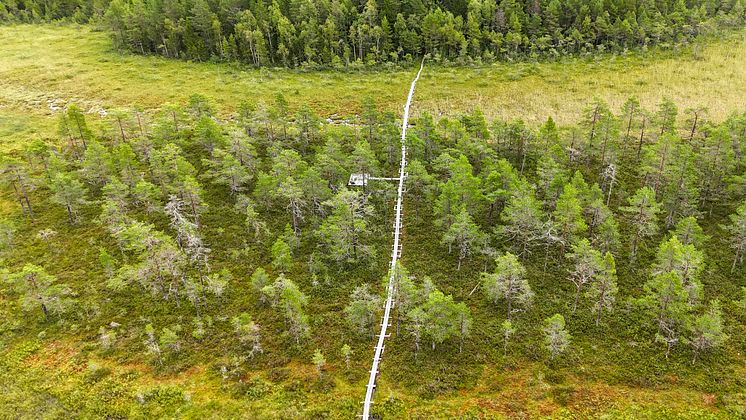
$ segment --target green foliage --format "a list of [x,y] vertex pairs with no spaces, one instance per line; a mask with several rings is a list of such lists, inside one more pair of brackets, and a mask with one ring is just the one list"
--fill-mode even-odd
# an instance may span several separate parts
[[473,254],[480,246],[483,241],[483,236],[480,231],[478,226],[474,222],[464,206],[455,218],[453,222],[443,236],[442,243],[447,244],[450,253],[454,244],[458,250],[458,268],[460,271],[461,265],[463,260]]
[[633,196],[628,199],[629,205],[619,209],[627,214],[634,229],[635,234],[631,246],[631,257],[636,256],[639,241],[654,235],[658,232],[659,227],[657,218],[660,211],[660,206],[655,198],[655,192],[649,187],[641,187]]
[[277,239],[274,243],[271,248],[272,260],[272,264],[275,269],[281,271],[287,271],[291,267],[292,263],[292,259],[291,250],[287,243],[281,239]]
[[13,242],[14,237],[16,229],[15,223],[8,219],[2,218],[0,220],[0,252],[3,252],[9,249]]
[[716,299],[715,301],[710,302],[710,308],[703,314],[695,318],[692,325],[691,339],[688,340],[694,351],[694,357],[693,362],[696,362],[697,356],[702,352],[721,346],[729,337],[724,330],[722,313],[719,303]]
[[641,300],[657,324],[658,330],[655,336],[655,341],[667,344],[666,357],[667,359],[673,346],[680,341],[690,321],[692,305],[689,301],[689,294],[685,288],[681,278],[676,271],[669,271],[654,275],[644,286],[645,294]]
[[543,333],[544,331],[544,343],[547,350],[550,354],[551,361],[553,360],[562,353],[565,352],[570,343],[571,337],[565,328],[565,320],[563,316],[559,314],[554,315],[545,319]]
[[51,316],[57,316],[63,314],[69,310],[74,301],[71,299],[72,291],[67,285],[58,283],[56,277],[50,274],[42,267],[32,264],[26,264],[20,272],[11,274],[10,279],[16,290],[20,295],[19,304],[24,311],[36,311],[41,310],[46,321]]
[[378,314],[382,304],[381,298],[370,291],[370,287],[366,284],[358,287],[350,294],[350,303],[346,306],[344,310],[347,320],[357,333],[373,336]]
[[496,304],[501,300],[505,300],[507,304],[507,311],[508,323],[514,313],[529,309],[533,303],[534,294],[526,278],[526,270],[518,260],[516,256],[510,253],[506,253],[505,255],[497,258],[495,262],[496,266],[493,273],[481,273],[483,288],[489,300]]
[[[735,208],[721,187],[743,168],[726,163],[719,174],[711,169],[725,137],[713,127],[727,127],[734,150],[741,150],[741,115],[719,124],[708,122],[695,133],[691,150],[672,148],[659,187],[660,212],[637,200],[640,186],[653,191],[657,171],[640,173],[635,143],[621,144],[626,114],[601,117],[591,148],[584,132],[547,123],[539,128],[520,121],[487,122],[479,109],[437,122],[425,115],[412,126],[405,200],[403,261],[386,274],[392,201],[391,188],[377,181],[358,191],[344,188],[353,164],[387,175],[398,170],[396,120],[392,113],[374,108],[356,123],[316,125],[290,88],[271,109],[246,104],[235,119],[219,119],[203,98],[195,97],[187,109],[168,105],[157,115],[143,113],[145,136],[123,115],[123,130],[110,118],[102,123],[88,115],[91,137],[46,153],[47,169],[35,153],[28,165],[18,158],[6,168],[23,170],[35,216],[28,219],[11,199],[23,199],[7,181],[4,219],[13,225],[12,243],[5,248],[0,275],[11,278],[29,261],[41,261],[75,297],[51,322],[38,322],[39,305],[22,318],[14,301],[26,292],[6,288],[0,303],[0,331],[4,345],[0,362],[1,405],[15,409],[24,395],[36,405],[40,385],[56,401],[65,401],[65,414],[86,417],[241,415],[248,411],[258,417],[351,417],[360,407],[342,394],[364,377],[369,357],[366,333],[375,333],[390,278],[397,327],[386,340],[387,380],[398,384],[385,413],[428,417],[482,415],[488,411],[460,404],[480,385],[499,408],[509,396],[503,376],[528,377],[526,391],[570,402],[561,413],[603,415],[606,406],[585,408],[584,394],[567,390],[549,391],[532,362],[540,359],[542,332],[551,338],[550,357],[560,358],[564,333],[572,332],[573,355],[551,365],[550,384],[562,383],[569,370],[585,366],[575,385],[635,386],[643,396],[663,386],[671,398],[688,399],[694,392],[721,395],[730,408],[710,407],[717,414],[735,409],[740,383],[730,370],[743,360],[738,350],[742,313],[738,305],[741,272],[726,273],[730,255],[722,245],[731,234],[717,228]],[[78,174],[89,187],[83,198],[102,205],[80,207],[81,222],[70,227],[48,188],[56,177]],[[202,177],[224,158],[254,177],[242,182],[240,192]],[[672,194],[684,168],[714,186],[703,202]],[[640,242],[661,243],[657,253],[640,245],[634,265],[627,260],[642,208],[659,228],[640,232]],[[308,381],[314,349],[345,361],[346,369],[326,368],[320,381]],[[567,313],[574,296],[580,307],[569,326],[536,327],[548,314]],[[163,400],[135,398],[165,381],[175,386]],[[654,345],[655,331],[664,343],[684,343],[664,359]],[[646,121],[644,144],[660,140],[658,122]],[[630,139],[642,132],[642,109],[624,110],[633,115]],[[89,373],[85,365],[94,355],[111,373]],[[439,242],[443,236],[462,256],[460,266]],[[60,406],[39,405],[35,417],[57,415]],[[502,414],[532,416],[535,412],[516,405]],[[28,355],[20,347],[39,339],[43,345]],[[705,298],[725,302],[722,307],[701,305]],[[421,342],[436,346],[436,351],[420,351]],[[727,191],[736,202],[744,197],[735,189]],[[694,206],[669,207],[681,198]],[[619,169],[613,177],[605,171],[612,163]],[[25,417],[26,411],[8,411],[12,417]],[[420,397],[437,397],[437,407]],[[587,146],[591,155],[574,154]],[[694,355],[698,364],[681,363]]]
[[340,355],[341,354],[345,361],[346,367],[349,371],[350,367],[350,362],[353,351],[351,347],[347,344],[345,344],[341,347],[340,351]]
[[735,214],[728,215],[731,221],[731,224],[723,227],[730,235],[729,241],[731,246],[735,251],[735,255],[731,269],[732,272],[735,268],[738,262],[742,261],[744,253],[746,255],[746,202],[744,202],[738,206]]
[[543,216],[540,204],[536,198],[532,189],[525,184],[515,190],[501,214],[501,218],[504,223],[500,233],[513,243],[518,255],[524,256],[529,250],[529,247],[533,245],[541,239],[544,227],[542,220]]
[[557,201],[555,209],[553,213],[553,219],[563,243],[572,243],[581,235],[587,231],[587,225],[583,217],[581,202],[579,197],[580,191],[570,183],[565,185],[562,193]]
[[366,219],[373,213],[360,192],[343,189],[325,204],[332,208],[331,213],[321,225],[318,231],[319,238],[327,249],[328,258],[337,262],[357,262],[364,258],[369,258],[373,256],[373,249],[366,243],[366,239],[371,233]]
[[74,223],[78,220],[80,207],[87,202],[86,197],[86,190],[83,184],[79,181],[70,173],[58,173],[52,180],[50,187],[53,192],[52,198],[54,202],[65,207],[67,211],[70,224]]
[[319,378],[323,377],[322,376],[322,370],[326,363],[326,359],[324,357],[322,353],[319,349],[316,349],[314,353],[312,358],[312,362],[315,366],[319,375]]
[[289,332],[296,342],[296,344],[300,344],[300,340],[306,338],[309,334],[310,330],[308,316],[305,309],[308,302],[307,296],[301,292],[294,282],[290,280],[286,280],[280,293],[280,300],[279,305],[283,310],[286,322],[288,326]]
[[252,319],[251,315],[245,312],[244,312],[237,316],[232,318],[231,322],[240,344],[246,348],[250,348],[248,356],[253,358],[256,353],[263,353],[263,349],[261,343],[260,328]]
[[597,274],[595,280],[591,282],[589,289],[585,294],[593,303],[592,310],[596,315],[596,325],[599,325],[602,315],[604,311],[612,312],[618,293],[616,264],[613,255],[607,251],[603,257]]
[[[712,26],[736,24],[744,19],[739,7],[722,6],[700,0],[689,3],[623,3],[578,5],[564,0],[555,0],[539,7],[527,1],[513,2],[450,2],[441,4],[396,2],[380,3],[370,1],[337,9],[324,5],[300,6],[286,1],[270,4],[251,4],[233,9],[230,15],[223,9],[204,1],[196,1],[189,7],[154,13],[151,20],[137,23],[135,17],[144,10],[152,10],[153,6],[148,0],[142,4],[125,0],[110,2],[104,14],[101,9],[97,13],[107,25],[117,46],[141,53],[157,53],[167,57],[181,57],[198,60],[210,59],[238,60],[255,65],[313,66],[320,64],[336,67],[346,64],[367,65],[383,62],[404,60],[430,53],[436,61],[475,61],[543,55],[553,57],[560,54],[625,49],[645,46],[649,43],[674,43]],[[4,20],[33,21],[37,15],[49,20],[72,16],[80,23],[92,14],[89,0],[80,2],[41,4],[19,9],[13,2],[0,17]],[[677,112],[672,104],[661,108],[656,116],[667,125]],[[283,120],[288,115],[277,99],[276,112]],[[151,22],[163,22],[167,17],[170,25],[159,26]],[[40,12],[36,15],[27,12],[38,7]]]

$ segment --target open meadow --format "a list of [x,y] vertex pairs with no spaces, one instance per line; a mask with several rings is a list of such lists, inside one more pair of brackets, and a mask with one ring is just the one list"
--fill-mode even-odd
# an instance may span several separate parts
[[[233,65],[178,61],[115,52],[107,34],[89,26],[15,25],[0,27],[0,118],[0,137],[13,148],[29,137],[55,138],[57,124],[52,107],[74,102],[93,113],[103,109],[139,106],[151,111],[167,102],[184,103],[191,94],[201,94],[211,99],[222,113],[235,112],[240,102],[245,100],[270,102],[278,92],[285,95],[292,110],[306,103],[322,117],[348,118],[360,112],[362,97],[372,95],[381,109],[399,112],[410,80],[412,69],[344,71],[305,71],[281,69],[255,69]],[[643,107],[653,110],[663,97],[668,97],[683,109],[701,107],[708,109],[710,118],[720,122],[734,110],[746,108],[746,31],[736,31],[719,40],[699,40],[693,45],[677,47],[675,51],[655,51],[616,56],[564,59],[556,62],[496,64],[472,68],[427,66],[418,89],[418,103],[413,113],[428,111],[436,115],[453,115],[479,107],[489,119],[522,119],[533,126],[542,123],[550,116],[560,125],[575,123],[585,106],[595,98],[601,98],[617,111],[628,97],[637,95]]]

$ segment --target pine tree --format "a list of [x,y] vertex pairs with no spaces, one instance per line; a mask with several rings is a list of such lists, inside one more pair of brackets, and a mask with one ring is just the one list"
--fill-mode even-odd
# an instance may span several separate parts
[[26,165],[18,159],[3,155],[0,155],[0,179],[14,190],[16,197],[20,204],[23,211],[33,218],[34,214],[30,201],[30,193],[35,189],[35,185]]
[[226,146],[226,141],[221,128],[215,120],[204,112],[198,118],[194,131],[193,139],[197,145],[201,146],[211,156],[216,148],[222,148]]
[[559,234],[562,239],[562,252],[564,253],[565,244],[572,243],[587,231],[587,225],[583,217],[583,211],[579,194],[580,192],[571,184],[566,184],[564,189],[557,202],[556,207],[553,213],[553,220],[558,229]]
[[746,202],[742,202],[738,207],[735,214],[728,215],[731,221],[731,224],[726,226],[720,226],[728,232],[730,236],[729,240],[731,248],[735,249],[735,257],[731,269],[731,273],[735,270],[736,264],[743,260],[743,255],[746,254]]
[[541,207],[538,201],[535,197],[532,189],[526,185],[516,189],[513,196],[510,198],[507,205],[501,214],[501,218],[505,224],[500,230],[503,236],[511,242],[514,246],[519,255],[523,258],[528,251],[530,246],[541,238],[543,231],[543,227]]
[[414,340],[414,356],[417,357],[417,354],[420,350],[420,343],[422,343],[422,337],[425,333],[426,315],[421,305],[407,312],[407,327]]
[[204,212],[207,206],[202,197],[204,195],[202,187],[194,177],[190,176],[187,176],[180,180],[177,189],[177,193],[180,198],[188,209],[191,214],[192,220],[198,227],[200,214]]
[[492,221],[493,214],[500,214],[508,200],[512,197],[514,192],[528,193],[525,191],[520,191],[518,188],[527,186],[519,180],[519,175],[510,163],[505,159],[499,159],[496,163],[487,169],[487,176],[483,184],[484,189],[483,194],[489,205],[488,219]]
[[322,377],[322,370],[326,363],[326,359],[324,357],[322,353],[319,349],[316,349],[313,355],[312,360],[312,361],[315,366],[320,380]]
[[660,128],[660,133],[661,135],[667,132],[673,132],[676,128],[676,119],[678,112],[678,110],[674,102],[668,98],[664,98],[659,105],[659,108],[656,114],[656,119]]
[[679,220],[674,229],[673,235],[677,237],[682,244],[687,245],[693,245],[698,248],[702,248],[709,237],[705,235],[697,220],[694,216],[689,216]]
[[330,200],[325,204],[332,208],[331,213],[322,223],[317,233],[322,243],[328,250],[328,256],[333,260],[339,262],[356,262],[363,258],[371,256],[374,250],[363,242],[370,233],[366,219],[372,212],[366,203],[361,193],[359,192],[342,189]]
[[256,353],[263,353],[263,349],[261,343],[260,327],[253,320],[250,314],[244,312],[232,318],[231,321],[234,331],[239,342],[242,347],[249,349],[248,357],[253,358]]
[[217,184],[228,186],[231,195],[238,193],[246,189],[246,184],[253,178],[248,168],[242,164],[235,156],[224,150],[220,149],[214,149],[211,159],[203,159],[203,166],[207,168],[204,176]]
[[497,258],[494,273],[481,273],[482,281],[485,293],[490,300],[495,304],[500,300],[504,299],[507,304],[507,314],[508,320],[512,320],[512,314],[516,312],[528,309],[532,306],[534,294],[526,278],[526,269],[521,265],[516,256],[510,253],[506,253],[505,255]]
[[422,306],[425,321],[424,326],[424,335],[431,339],[432,349],[435,350],[437,344],[441,344],[454,335],[458,334],[459,324],[460,320],[456,311],[456,306],[451,295],[445,295],[438,290],[433,290],[429,295],[426,302]]
[[136,154],[132,147],[129,143],[121,143],[112,148],[111,157],[113,172],[129,187],[133,187],[141,178],[141,174],[138,172],[139,162]]
[[348,344],[344,344],[340,350],[341,355],[344,357],[346,367],[349,371],[350,365],[350,360],[353,353],[352,349]]
[[53,193],[52,200],[57,203],[65,207],[67,211],[70,223],[73,224],[78,220],[78,213],[81,206],[87,203],[85,196],[86,192],[85,188],[81,182],[74,178],[72,174],[68,173],[59,173],[53,179],[50,187]]
[[566,257],[575,263],[570,275],[570,279],[576,287],[575,297],[573,307],[573,314],[576,310],[582,287],[595,281],[599,273],[603,268],[604,262],[600,252],[592,248],[588,239],[583,239],[576,244],[572,245],[572,253],[568,253]]
[[250,282],[252,286],[255,291],[260,292],[267,286],[270,285],[270,280],[269,276],[264,268],[258,267],[252,274],[250,278]]
[[700,196],[697,184],[698,180],[695,169],[696,156],[689,144],[681,143],[675,148],[670,159],[670,169],[666,170],[665,178],[670,179],[662,190],[661,199],[661,203],[666,215],[666,226],[668,229],[682,218],[697,214],[697,206]]
[[591,282],[586,295],[593,303],[592,311],[596,314],[596,325],[600,324],[602,313],[605,311],[612,312],[618,291],[616,268],[614,257],[610,252],[606,252],[603,258],[601,269],[597,273],[595,281]]
[[88,128],[85,115],[79,106],[71,102],[65,109],[64,114],[68,125],[68,129],[71,136],[81,141],[84,149],[87,149],[87,144],[93,137],[90,129]]
[[[540,156],[537,163],[537,175],[539,179],[539,187],[543,195],[546,204],[550,209],[554,208],[559,197],[562,192],[564,185],[569,181],[569,174],[557,160],[552,152],[548,151]],[[552,147],[560,147],[556,145]]]
[[722,313],[718,300],[710,301],[710,308],[703,314],[695,318],[691,330],[691,337],[688,341],[694,351],[692,363],[696,362],[698,356],[703,352],[721,346],[730,337],[725,333],[723,322]]
[[286,207],[292,218],[293,229],[296,234],[300,234],[300,224],[304,217],[304,212],[307,205],[304,195],[304,189],[295,180],[292,176],[287,176],[280,184],[276,194],[280,198],[286,203]]
[[582,124],[588,131],[588,141],[586,151],[587,160],[591,161],[595,156],[599,141],[598,138],[602,136],[605,130],[603,126],[609,124],[609,119],[613,117],[607,103],[597,97],[591,105],[584,111],[584,118]]
[[30,311],[41,309],[45,319],[48,321],[51,315],[59,315],[65,313],[73,303],[71,297],[72,291],[67,285],[57,282],[56,277],[48,273],[44,268],[34,264],[26,264],[21,271],[10,275],[10,279],[16,290],[20,295],[19,304],[24,311]]
[[442,243],[448,245],[450,254],[454,243],[459,251],[457,270],[460,270],[461,266],[463,260],[472,254],[479,245],[482,240],[482,235],[478,226],[474,223],[465,207],[463,207],[443,238]]
[[640,171],[644,177],[646,185],[651,187],[657,196],[660,192],[666,190],[669,185],[673,180],[670,175],[672,166],[671,161],[674,154],[682,145],[681,139],[673,133],[664,133],[657,138],[655,143],[645,147]]
[[308,316],[305,311],[305,306],[307,305],[308,299],[291,280],[285,280],[280,295],[280,304],[284,313],[286,324],[292,337],[296,340],[296,344],[300,344],[300,340],[306,338],[309,332]]
[[163,206],[161,200],[163,193],[159,187],[143,179],[142,179],[136,183],[132,191],[132,195],[136,205],[144,209],[148,213],[155,213],[162,210]]
[[456,329],[455,335],[459,336],[459,354],[463,351],[464,340],[470,336],[472,323],[471,312],[468,306],[463,301],[454,306]]
[[315,166],[306,170],[303,174],[299,182],[303,187],[303,197],[310,207],[312,212],[319,216],[324,216],[327,211],[323,203],[332,198],[333,195],[330,186],[330,182],[322,177],[321,173]]
[[[402,319],[402,315],[406,315],[419,301],[418,291],[407,271],[398,260],[394,270],[392,279],[393,283],[392,287],[394,292],[393,299],[393,304],[396,309],[397,327],[397,335],[399,332]],[[387,290],[390,276],[384,277],[384,286]]]
[[245,216],[244,223],[249,233],[252,233],[255,239],[259,239],[263,235],[269,235],[269,230],[265,222],[260,219],[257,211],[256,211],[254,202],[248,196],[240,196],[236,205],[236,212]]
[[667,359],[674,345],[679,342],[687,324],[689,323],[691,306],[688,294],[679,275],[674,270],[655,275],[644,286],[645,295],[641,300],[657,324],[658,328],[654,341],[666,343],[667,347],[665,355]]
[[291,250],[287,243],[280,238],[278,238],[273,244],[271,248],[272,260],[272,264],[275,269],[281,271],[286,271],[290,269],[292,265],[292,259]]
[[504,320],[501,324],[501,329],[503,342],[503,346],[504,354],[507,355],[507,351],[508,345],[510,338],[516,333],[516,329],[510,320]]
[[624,138],[625,144],[629,145],[631,142],[631,130],[635,127],[636,121],[639,117],[641,107],[638,98],[634,96],[630,96],[624,103],[622,111],[622,121],[625,134]]
[[700,274],[704,268],[704,254],[691,244],[684,245],[674,236],[660,244],[656,257],[656,261],[652,270],[653,275],[661,274],[666,272],[673,271],[677,273],[680,277],[684,287],[687,291],[689,296],[689,302],[693,304],[698,303],[701,298],[703,287],[699,280]]
[[369,286],[366,284],[355,288],[350,297],[350,302],[346,307],[344,311],[348,321],[356,330],[360,334],[368,334],[371,338],[374,332],[373,328],[375,325],[378,313],[382,305],[381,298],[371,292]]
[[435,180],[433,176],[429,174],[424,164],[418,160],[411,160],[407,162],[407,175],[406,180],[407,195],[413,199],[414,205],[415,218],[419,220],[419,210],[423,202],[427,202],[431,200],[435,190]]
[[83,160],[81,170],[83,176],[93,185],[100,186],[106,183],[111,175],[113,167],[112,157],[109,151],[102,145],[95,141],[90,141],[83,155]]
[[660,209],[660,205],[656,202],[654,191],[649,187],[641,187],[633,196],[628,199],[629,206],[619,208],[623,213],[627,214],[633,227],[635,234],[631,242],[631,258],[635,257],[638,247],[639,241],[648,237],[655,235],[658,231],[658,224],[657,220]]
[[570,344],[571,336],[565,328],[565,320],[563,316],[559,314],[556,314],[551,317],[545,319],[543,331],[544,333],[544,341],[546,349],[550,352],[550,360],[554,360],[559,355],[565,351]]

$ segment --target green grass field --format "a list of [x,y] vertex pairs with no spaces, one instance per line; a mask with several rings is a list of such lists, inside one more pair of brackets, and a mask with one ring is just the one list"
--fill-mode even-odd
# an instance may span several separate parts
[[[194,313],[190,307],[152,301],[152,297],[134,292],[109,294],[98,258],[98,246],[114,247],[112,238],[94,221],[99,203],[85,207],[83,224],[68,226],[64,209],[48,202],[48,191],[41,187],[34,196],[38,218],[23,222],[18,236],[23,240],[3,263],[15,269],[27,261],[38,261],[81,293],[81,304],[95,321],[126,320],[116,351],[102,351],[97,344],[99,323],[21,321],[6,284],[0,280],[0,397],[0,417],[35,418],[91,417],[95,418],[350,418],[360,412],[374,342],[352,336],[340,312],[352,286],[366,281],[375,285],[384,272],[390,238],[386,231],[377,232],[378,265],[348,271],[331,285],[311,286],[305,261],[296,261],[290,273],[310,295],[314,336],[303,349],[287,344],[281,319],[247,286],[248,274],[269,261],[265,244],[246,244],[242,219],[231,211],[234,199],[217,186],[206,191],[205,238],[214,248],[215,270],[227,265],[237,273],[227,304],[216,313],[213,335],[203,341],[185,338],[184,361],[170,360],[166,369],[147,362],[142,347],[143,325],[156,319],[159,327],[179,323],[188,337]],[[573,293],[563,261],[542,273],[543,256],[530,261],[529,277],[543,300],[531,314],[521,318],[511,355],[503,355],[498,324],[505,317],[479,293],[470,294],[482,269],[482,262],[468,263],[459,271],[429,222],[429,208],[419,222],[407,212],[403,262],[412,273],[431,275],[438,287],[474,310],[473,340],[461,355],[452,343],[414,357],[410,338],[395,336],[388,342],[377,392],[377,412],[388,418],[731,418],[746,413],[743,338],[734,336],[722,351],[693,366],[683,348],[667,362],[636,313],[619,301],[620,320],[611,317],[597,329],[589,312],[570,317],[574,339],[569,358],[553,364],[543,360],[537,339],[542,318],[566,310]],[[415,70],[406,69],[335,73],[241,68],[227,64],[194,63],[113,52],[106,35],[87,26],[19,25],[0,28],[0,151],[15,150],[36,136],[60,144],[55,107],[74,101],[88,111],[90,125],[101,129],[100,110],[138,105],[151,112],[165,102],[185,103],[191,94],[200,93],[211,99],[223,117],[234,112],[241,100],[271,102],[276,92],[283,92],[293,110],[307,102],[323,117],[346,117],[358,113],[363,95],[373,95],[382,110],[400,110]],[[707,106],[712,120],[722,120],[732,112],[746,110],[746,30],[674,51],[633,54],[627,57],[573,58],[561,62],[498,64],[476,68],[425,68],[416,92],[413,111],[455,116],[479,106],[489,118],[521,118],[534,126],[551,116],[562,125],[576,123],[584,106],[596,96],[609,102],[616,111],[629,95],[637,95],[644,106],[652,110],[663,96],[672,98],[680,107],[680,121],[687,107]],[[228,317],[248,310],[267,326],[265,350],[239,377],[222,378],[218,366],[235,353]],[[730,320],[737,319],[733,303],[743,282],[743,270],[728,278],[720,264],[732,255],[716,238],[706,252],[713,269],[703,275],[709,297],[722,297],[727,303]],[[620,297],[638,296],[648,267],[632,269],[620,262]],[[0,195],[0,214],[22,218],[9,190]],[[319,346],[327,357],[324,380],[319,380],[309,356]],[[280,233],[288,219],[283,210],[273,209],[267,217],[272,231]],[[355,352],[349,371],[338,352],[341,342],[352,342]],[[704,231],[715,236],[726,214],[715,213]],[[47,244],[35,235],[42,228],[53,228],[60,233]],[[374,221],[387,229],[391,223],[380,213]],[[303,255],[316,244],[304,238]],[[653,259],[654,245],[641,258]],[[728,331],[743,332],[743,322]]]
[[[31,136],[54,137],[57,122],[44,118],[51,115],[50,104],[79,103],[92,112],[102,109],[138,105],[151,110],[166,102],[184,103],[191,94],[200,93],[212,99],[223,112],[231,112],[242,100],[270,102],[277,92],[283,92],[293,108],[307,102],[322,116],[348,116],[358,112],[363,95],[372,95],[383,109],[399,111],[405,96],[413,70],[347,72],[304,72],[282,69],[254,69],[222,64],[187,62],[117,53],[106,35],[87,26],[19,25],[0,27],[0,120],[0,135],[5,143],[15,143]],[[566,59],[559,62],[502,64],[473,68],[425,68],[418,92],[415,113],[427,110],[435,114],[454,114],[480,106],[488,118],[522,119],[537,124],[550,115],[561,125],[576,121],[583,107],[595,97],[603,98],[616,110],[631,95],[638,95],[643,106],[652,110],[664,95],[669,97],[684,110],[689,107],[707,107],[712,120],[723,120],[732,110],[746,108],[746,31],[732,33],[720,40],[701,40],[697,44],[671,51],[582,59]]]

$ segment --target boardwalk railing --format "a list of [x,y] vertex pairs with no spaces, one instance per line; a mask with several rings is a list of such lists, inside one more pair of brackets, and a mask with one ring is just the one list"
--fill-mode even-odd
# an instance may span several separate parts
[[424,59],[414,80],[412,81],[404,111],[401,134],[401,158],[398,181],[397,199],[395,208],[394,241],[392,249],[390,268],[390,275],[387,288],[387,297],[380,331],[373,359],[368,383],[366,389],[366,394],[364,402],[362,418],[366,420],[370,419],[370,407],[372,403],[373,395],[376,385],[376,380],[378,372],[378,367],[385,347],[384,341],[389,323],[390,315],[393,303],[394,289],[394,279],[396,264],[401,254],[400,233],[402,225],[402,206],[405,176],[406,158],[406,148],[405,141],[409,115],[409,111],[415,88],[417,82],[424,66]]

